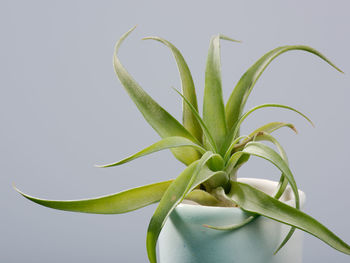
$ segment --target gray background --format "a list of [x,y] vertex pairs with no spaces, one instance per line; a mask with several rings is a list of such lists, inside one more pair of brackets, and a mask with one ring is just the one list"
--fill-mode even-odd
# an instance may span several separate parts
[[[0,70],[1,74],[0,118],[1,122],[0,191],[0,262],[146,262],[145,240],[147,226],[155,205],[124,215],[105,216],[61,212],[38,206],[22,198],[11,187],[12,183],[26,192],[43,198],[70,199],[92,197],[175,177],[184,167],[167,152],[158,153],[117,168],[103,169],[93,168],[94,164],[115,161],[158,140],[158,136],[146,123],[115,77],[111,62],[114,43],[121,35],[135,24],[140,25],[122,47],[120,56],[126,67],[151,95],[177,117],[181,118],[180,110],[181,100],[169,87],[180,87],[177,69],[169,50],[154,41],[139,41],[143,36],[158,35],[172,41],[183,53],[192,71],[200,102],[203,92],[205,61],[210,36],[219,32],[243,40],[242,44],[222,42],[222,56],[224,93],[226,100],[240,76],[253,62],[270,49],[285,44],[308,44],[324,53],[347,73],[340,74],[316,57],[302,52],[292,52],[282,56],[269,67],[257,84],[248,102],[248,106],[270,102],[282,103],[293,106],[309,115],[317,125],[313,128],[297,115],[283,110],[262,110],[247,120],[243,128],[246,132],[268,121],[292,121],[300,131],[297,136],[285,128],[275,134],[285,147],[299,187],[307,193],[307,212],[318,219],[349,243],[350,239],[348,186],[350,182],[349,165],[349,128],[350,68],[349,1],[215,1],[95,1],[0,1],[1,50]],[[349,257],[332,249],[314,237],[305,234],[304,262],[349,262]],[[253,158],[249,166],[243,168],[240,176],[278,179],[278,171],[268,163]]]

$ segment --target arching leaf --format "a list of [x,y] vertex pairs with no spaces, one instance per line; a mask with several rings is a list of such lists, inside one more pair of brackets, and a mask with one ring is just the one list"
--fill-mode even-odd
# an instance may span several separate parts
[[[262,134],[256,137],[255,141],[269,141],[273,143],[276,147],[278,150],[280,155],[284,161],[288,164],[288,159],[285,151],[281,145],[274,137],[269,134],[265,132],[262,133]],[[282,174],[280,180],[278,187],[278,189],[274,197],[274,198],[278,199],[281,197],[285,190],[288,184],[288,181],[284,174]],[[281,243],[274,253],[276,254],[289,240],[295,232],[295,228],[291,226],[291,228],[284,239],[283,239]]]
[[117,162],[105,165],[97,165],[97,167],[105,168],[108,167],[116,166],[129,162],[133,160],[149,154],[163,150],[168,149],[183,147],[192,147],[197,150],[201,153],[204,154],[206,150],[202,147],[201,146],[194,143],[190,140],[186,138],[177,136],[172,136],[174,137],[168,137],[161,140],[142,150],[135,154],[121,160]]
[[280,122],[273,122],[266,124],[253,131],[249,136],[249,137],[253,137],[256,134],[260,132],[272,133],[272,132],[277,130],[283,127],[288,127],[294,131],[296,134],[297,132],[297,131],[294,125],[290,123]]
[[[149,96],[130,75],[121,63],[118,57],[118,51],[120,46],[125,39],[134,29],[134,27],[120,38],[115,47],[114,59],[113,61],[116,74],[129,95],[146,120],[162,138],[173,136],[179,136],[187,138],[198,144],[196,139],[171,115]],[[180,148],[172,150],[172,151],[176,158],[187,165],[198,159],[199,155],[197,151],[191,148]]]
[[270,107],[274,107],[287,109],[293,111],[297,113],[304,118],[312,125],[314,126],[314,125],[310,118],[309,119],[306,115],[292,107],[281,104],[277,104],[267,103],[268,104],[264,104],[256,106],[249,110],[240,117],[236,124],[232,127],[230,132],[228,132],[228,133],[222,148],[220,152],[226,152],[228,147],[231,143],[238,135],[240,127],[243,122],[250,114],[259,109]]
[[327,228],[316,220],[310,216],[297,209],[290,206],[266,194],[265,193],[246,184],[238,182],[232,182],[231,198],[245,211],[252,213],[256,213],[280,222],[297,228],[315,236],[337,250],[346,254],[350,255],[350,246],[343,241]]
[[118,193],[95,198],[78,200],[54,200],[40,199],[26,194],[15,188],[20,194],[31,201],[44,206],[55,209],[76,212],[100,214],[117,214],[129,212],[141,208],[159,201],[162,197],[167,189],[172,184],[173,180],[147,185],[135,188]]
[[[182,92],[185,98],[192,104],[194,108],[198,111],[197,99],[194,85],[191,73],[187,64],[185,60],[179,50],[171,43],[163,38],[150,36],[152,37],[148,37],[142,38],[145,40],[150,39],[158,41],[169,47],[173,54],[175,58],[177,64],[181,79],[182,87]],[[187,104],[183,101],[183,125],[198,141],[202,142],[202,131],[200,125]]]
[[256,156],[264,159],[267,160],[276,166],[282,173],[285,176],[289,183],[293,191],[295,198],[296,204],[296,208],[299,209],[300,207],[300,202],[298,190],[294,177],[288,166],[287,162],[283,160],[281,156],[279,154],[269,147],[261,143],[257,142],[249,142],[242,151],[243,152],[247,154]]
[[313,54],[319,57],[325,61],[339,71],[343,72],[338,68],[329,60],[322,54],[318,51],[310,47],[302,45],[294,45],[292,46],[285,46],[279,47],[270,51],[263,56],[256,62],[244,73],[231,94],[225,108],[226,115],[227,121],[227,128],[230,129],[233,127],[240,117],[243,111],[246,102],[256,82],[267,67],[275,58],[284,53],[288,51],[297,50],[302,50]]
[[203,131],[203,133],[207,142],[207,148],[209,147],[211,151],[217,153],[218,149],[215,141],[208,128],[202,119],[199,114],[193,106],[178,90],[174,89],[183,99],[186,104],[188,105],[194,116],[195,116]]
[[210,206],[218,206],[220,205],[220,201],[218,200],[212,195],[205,191],[199,189],[195,189],[189,193],[185,198],[186,200],[190,200],[195,202],[201,205]]
[[258,135],[263,132],[267,133],[271,133],[283,127],[287,127],[291,129],[296,133],[297,133],[297,131],[294,125],[290,123],[278,122],[271,122],[260,127],[252,132],[247,136],[242,136],[237,138],[241,138],[238,141],[245,137],[245,138],[242,142],[238,143],[236,138],[229,148],[226,153],[227,154],[228,152],[231,153],[233,149],[237,151],[241,150],[247,143],[255,139],[257,135]]
[[186,168],[174,181],[169,187],[160,202],[149,224],[146,243],[147,247],[148,257],[151,263],[157,263],[156,250],[156,246],[159,235],[162,228],[166,220],[175,207],[184,199],[186,195],[196,187],[203,182],[216,175],[224,172],[214,172],[209,169],[206,164],[215,154],[208,152],[203,155],[201,159],[193,163]]

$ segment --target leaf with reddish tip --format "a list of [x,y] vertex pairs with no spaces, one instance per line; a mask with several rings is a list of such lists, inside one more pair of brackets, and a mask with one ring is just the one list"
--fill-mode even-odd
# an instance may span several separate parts
[[249,110],[240,117],[236,124],[232,127],[230,133],[229,131],[227,135],[225,141],[221,150],[221,152],[225,152],[231,143],[238,135],[240,127],[244,120],[251,114],[257,110],[264,108],[270,108],[268,107],[277,108],[282,108],[296,112],[298,114],[308,121],[313,127],[314,125],[310,118],[309,119],[306,115],[292,107],[281,104],[277,104],[267,103],[268,104],[264,104],[256,106]]

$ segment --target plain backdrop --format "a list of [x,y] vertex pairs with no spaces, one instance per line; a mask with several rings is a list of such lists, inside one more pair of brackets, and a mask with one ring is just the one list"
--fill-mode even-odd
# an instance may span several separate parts
[[[158,35],[174,43],[182,52],[192,71],[201,107],[202,101],[206,57],[210,36],[221,32],[244,43],[222,42],[222,67],[223,91],[226,100],[239,78],[251,64],[266,52],[280,45],[293,44],[309,45],[321,51],[346,73],[342,75],[314,55],[299,51],[284,54],[271,64],[256,85],[246,107],[264,103],[280,103],[292,106],[307,114],[316,124],[315,129],[296,114],[284,110],[268,109],[257,112],[244,123],[243,132],[247,133],[258,126],[271,121],[294,122],[299,132],[298,136],[286,128],[274,134],[286,148],[298,186],[307,193],[306,212],[325,224],[345,241],[350,242],[349,211],[350,158],[349,154],[350,44],[350,1],[321,0],[297,1],[152,1],[74,1],[32,1],[0,0],[0,47],[0,119],[1,123],[0,136],[0,262],[8,263],[21,262],[34,263],[51,262],[147,262],[145,243],[147,226],[155,205],[128,214],[118,215],[94,215],[63,212],[42,207],[26,200],[13,190],[12,183],[25,192],[35,196],[52,199],[70,199],[94,197],[145,184],[173,178],[185,168],[168,151],[154,154],[117,168],[98,169],[94,165],[118,160],[158,140],[158,136],[143,119],[115,76],[112,64],[113,45],[121,35],[137,23],[138,28],[125,42],[120,51],[121,60],[143,88],[171,113],[181,120],[181,99],[170,87],[181,88],[175,62],[169,50],[156,41],[140,41],[143,36]],[[304,262],[349,262],[349,257],[334,250],[319,240],[306,234],[304,245]],[[278,170],[265,161],[253,158],[238,176],[278,179]]]

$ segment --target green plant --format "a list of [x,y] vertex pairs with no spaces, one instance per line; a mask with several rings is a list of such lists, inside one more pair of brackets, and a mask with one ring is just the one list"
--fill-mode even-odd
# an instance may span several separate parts
[[[277,47],[263,56],[245,72],[234,89],[225,107],[224,106],[221,83],[220,54],[220,39],[236,41],[222,35],[216,35],[211,38],[206,66],[203,111],[203,118],[199,116],[195,89],[191,74],[185,61],[178,49],[169,42],[159,37],[149,37],[145,38],[159,41],[169,48],[174,56],[178,67],[182,83],[182,93],[177,91],[183,100],[183,124],[180,123],[149,96],[133,79],[120,62],[117,54],[121,44],[134,28],[132,28],[117,42],[114,55],[114,65],[116,73],[127,92],[145,118],[162,139],[137,153],[118,162],[98,167],[109,167],[121,165],[135,159],[161,150],[170,149],[176,158],[187,166],[176,179],[135,188],[112,195],[91,199],[72,201],[63,201],[39,199],[20,192],[25,198],[47,207],[69,211],[104,214],[115,214],[128,212],[156,202],[160,202],[149,224],[147,236],[147,250],[150,262],[156,262],[156,243],[163,225],[174,208],[186,198],[203,205],[216,206],[236,206],[253,215],[240,224],[228,226],[203,226],[219,230],[230,231],[242,227],[261,215],[291,226],[290,231],[276,252],[287,242],[296,228],[312,234],[334,248],[346,254],[350,254],[350,247],[324,226],[308,215],[299,210],[299,198],[297,186],[289,166],[286,154],[279,142],[270,134],[281,127],[288,127],[295,130],[293,124],[281,122],[271,122],[257,129],[247,136],[240,136],[240,126],[245,119],[256,110],[267,107],[284,108],[296,112],[312,124],[310,119],[294,108],[278,104],[265,104],[255,107],[244,113],[243,110],[249,95],[260,76],[269,64],[278,56],[288,51],[299,50],[313,53],[341,72],[337,67],[318,51],[310,47],[301,45]],[[281,172],[279,187],[277,193],[272,197],[248,185],[237,181],[237,170],[248,161],[251,155],[263,158],[274,164]],[[288,185],[292,188],[296,202],[295,208],[282,203],[279,199]],[[259,141],[271,141],[277,148],[277,152]]]

